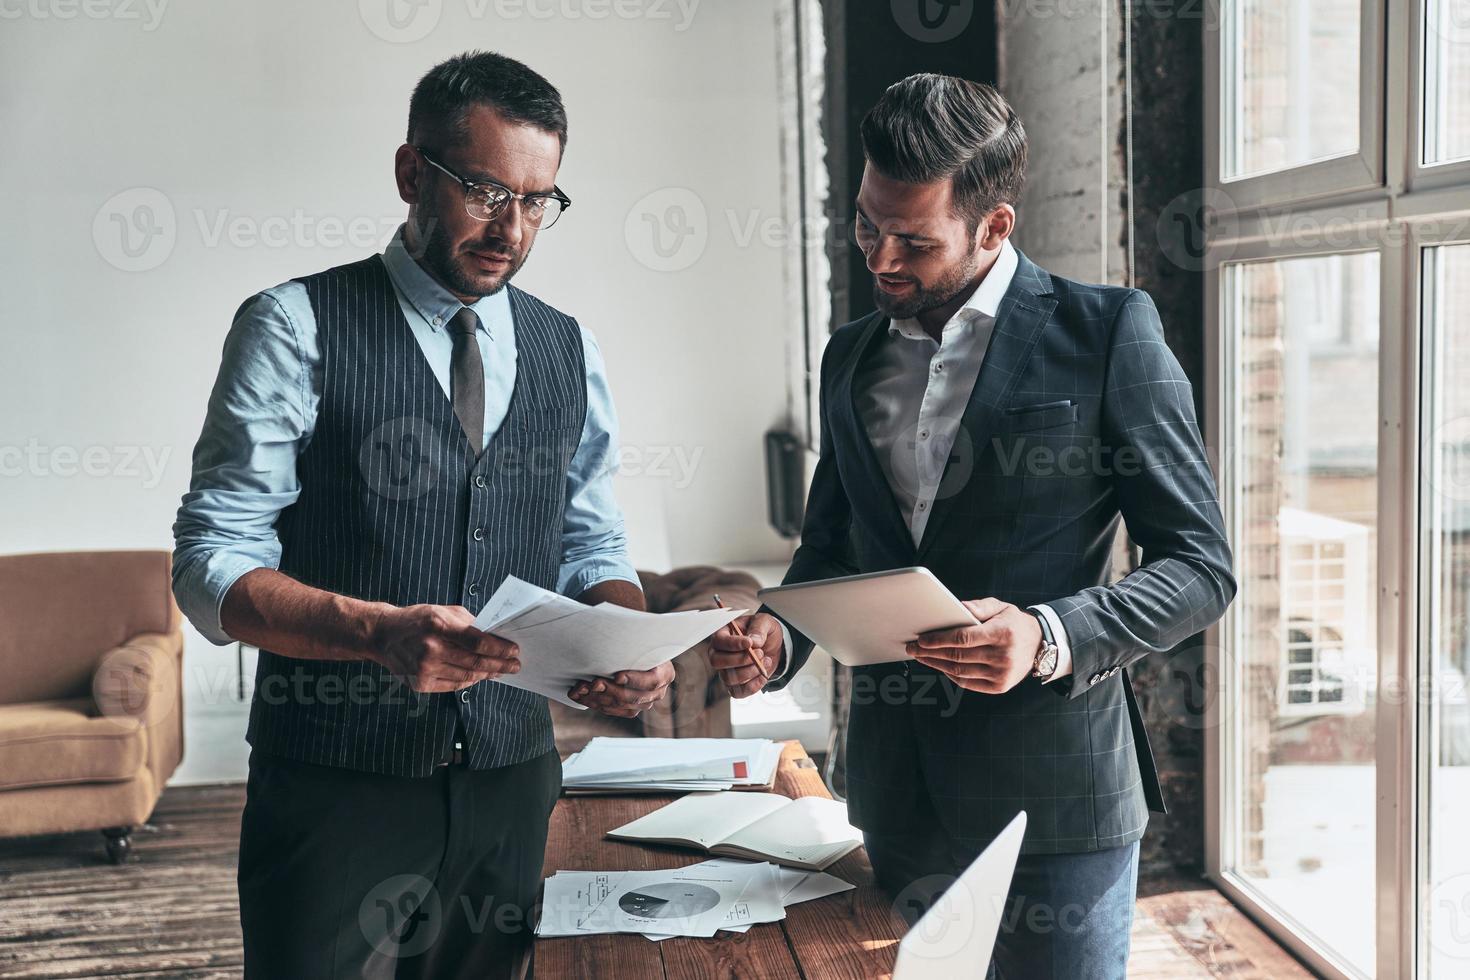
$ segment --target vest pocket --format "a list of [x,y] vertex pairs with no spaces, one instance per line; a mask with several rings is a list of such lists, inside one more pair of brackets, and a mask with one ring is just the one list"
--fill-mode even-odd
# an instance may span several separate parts
[[582,415],[567,406],[558,405],[553,407],[532,406],[513,421],[509,419],[502,427],[501,434],[518,433],[535,433],[538,437],[546,433],[554,433],[564,429],[575,429],[580,432],[584,421]]

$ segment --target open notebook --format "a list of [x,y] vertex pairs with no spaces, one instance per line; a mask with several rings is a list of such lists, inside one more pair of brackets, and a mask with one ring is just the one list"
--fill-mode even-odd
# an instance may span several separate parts
[[861,844],[860,832],[848,822],[845,804],[816,796],[793,799],[771,793],[693,793],[606,834],[610,838],[689,847],[724,856],[768,861],[806,870],[822,871]]

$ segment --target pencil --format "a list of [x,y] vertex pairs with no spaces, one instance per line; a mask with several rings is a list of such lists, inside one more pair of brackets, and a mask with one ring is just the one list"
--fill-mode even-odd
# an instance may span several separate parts
[[[747,649],[747,655],[763,679],[769,680],[770,676],[763,664],[762,658],[752,649]],[[735,635],[741,637],[745,636],[738,624],[733,621],[729,624]],[[725,609],[726,607],[718,594],[714,594],[713,599],[718,608]]]

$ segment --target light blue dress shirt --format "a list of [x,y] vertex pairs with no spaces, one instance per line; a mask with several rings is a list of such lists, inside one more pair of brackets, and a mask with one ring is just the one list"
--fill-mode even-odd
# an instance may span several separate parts
[[[278,568],[282,550],[275,528],[278,516],[300,496],[296,462],[311,440],[322,392],[323,376],[316,321],[304,285],[290,281],[257,294],[240,306],[225,342],[221,365],[193,459],[193,476],[175,522],[174,587],[181,609],[203,636],[220,645],[232,641],[220,626],[220,605],[233,583],[253,568]],[[573,598],[599,582],[616,579],[639,583],[627,556],[624,523],[610,484],[617,457],[617,420],[602,355],[593,336],[583,328],[588,408],[578,448],[570,461],[558,591]],[[406,320],[445,396],[449,398],[452,340],[446,325],[463,304],[419,266],[403,247],[402,226],[382,256]],[[514,387],[517,359],[515,325],[506,289],[472,304],[481,324],[477,336],[485,369],[484,445],[488,444],[505,419]]]

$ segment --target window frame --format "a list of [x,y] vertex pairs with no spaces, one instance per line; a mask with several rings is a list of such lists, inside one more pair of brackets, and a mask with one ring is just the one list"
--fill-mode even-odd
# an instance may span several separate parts
[[1237,52],[1220,44],[1226,32],[1234,29],[1232,0],[1212,0],[1213,30],[1206,30],[1205,61],[1206,116],[1205,173],[1207,186],[1222,191],[1240,209],[1273,207],[1315,199],[1374,190],[1384,183],[1385,118],[1383,92],[1376,82],[1385,72],[1385,7],[1394,0],[1361,0],[1358,143],[1356,152],[1264,173],[1226,179],[1222,161],[1227,142],[1233,142],[1235,133],[1233,114],[1226,112],[1222,79],[1224,70],[1238,68]]
[[[1422,804],[1427,801],[1433,773],[1432,754],[1426,749],[1433,744],[1435,716],[1431,704],[1418,697],[1409,700],[1410,717],[1406,719],[1415,748],[1406,767],[1420,792],[1413,795],[1412,817],[1414,834],[1405,885],[1410,897],[1406,928],[1413,937],[1413,962],[1422,965],[1432,960],[1426,908],[1431,887],[1431,808]],[[1426,380],[1433,376],[1438,337],[1431,337],[1425,321],[1432,312],[1425,290],[1426,251],[1443,247],[1470,247],[1470,228],[1459,222],[1451,224],[1427,222],[1412,228],[1404,278],[1415,287],[1414,321],[1419,341],[1416,358],[1419,419],[1413,448],[1416,462],[1431,465],[1434,460],[1435,398],[1439,392]],[[1431,639],[1434,613],[1436,548],[1432,481],[1419,477],[1414,498],[1414,534],[1418,588],[1415,595],[1412,621],[1416,690],[1422,690],[1422,679],[1432,676]]]
[[[1206,876],[1224,894],[1319,975],[1345,980],[1362,976],[1315,935],[1298,928],[1287,911],[1253,888],[1248,879],[1234,872],[1234,845],[1238,837],[1234,808],[1227,804],[1241,797],[1240,737],[1230,703],[1231,691],[1237,689],[1239,661],[1230,653],[1241,645],[1242,617],[1238,601],[1229,607],[1220,622],[1207,633],[1206,652],[1213,661],[1209,676],[1220,686],[1209,700],[1206,718]],[[1218,447],[1221,503],[1228,535],[1234,547],[1243,538],[1236,454],[1240,419],[1232,412],[1238,391],[1239,363],[1232,311],[1240,286],[1229,270],[1249,264],[1318,256],[1379,252],[1380,298],[1379,382],[1381,393],[1394,345],[1388,310],[1397,297],[1388,286],[1390,258],[1384,250],[1370,247],[1332,248],[1311,242],[1287,248],[1272,240],[1231,242],[1228,256],[1212,262],[1207,251],[1206,286],[1206,362],[1205,421],[1210,445]],[[1378,444],[1379,487],[1378,526],[1384,529],[1385,503],[1383,477],[1386,455],[1395,451],[1388,426],[1380,424]],[[1378,699],[1375,763],[1381,788],[1384,769],[1384,699]],[[1377,631],[1380,678],[1383,674],[1384,631],[1394,629],[1393,617],[1380,612]],[[1379,530],[1378,595],[1384,594],[1385,554],[1393,549],[1382,546],[1389,534]],[[1383,829],[1382,793],[1374,824],[1381,854]],[[1380,918],[1376,957],[1382,962],[1384,935]],[[1380,422],[1393,413],[1380,394]],[[1380,897],[1383,889],[1381,860],[1375,863]]]
[[[1428,191],[1441,188],[1462,186],[1470,182],[1470,157],[1441,163],[1427,164],[1423,162],[1424,139],[1427,126],[1426,98],[1427,90],[1423,83],[1428,69],[1426,9],[1433,0],[1413,4],[1410,9],[1407,59],[1408,77],[1416,82],[1409,94],[1411,100],[1405,115],[1408,122],[1407,144],[1404,165],[1406,187],[1411,190]],[[1470,26],[1466,27],[1466,43],[1470,43]]]

